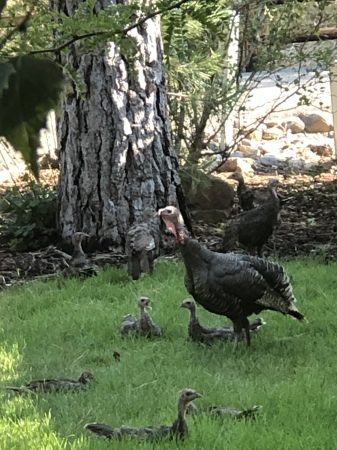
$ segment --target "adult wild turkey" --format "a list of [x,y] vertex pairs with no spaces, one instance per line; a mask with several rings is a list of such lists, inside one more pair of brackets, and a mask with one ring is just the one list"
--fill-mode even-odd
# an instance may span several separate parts
[[295,299],[289,279],[283,267],[264,259],[247,255],[229,253],[225,254],[214,252],[201,245],[195,240],[190,238],[185,231],[182,217],[178,209],[173,206],[169,206],[159,210],[159,214],[166,226],[174,235],[179,246],[186,268],[185,284],[188,291],[193,297],[196,302],[212,313],[225,316],[233,321],[235,336],[234,350],[243,328],[246,336],[247,345],[250,345],[250,334],[248,317],[254,313],[258,314],[264,310],[271,310],[290,315],[301,321],[305,320],[304,316],[299,312],[295,305]]
[[255,207],[254,203],[255,197],[254,192],[246,186],[243,176],[239,173],[235,172],[229,176],[228,179],[232,179],[238,181],[237,194],[239,202],[240,205],[243,211],[246,211],[254,208]]
[[[234,329],[231,327],[223,327],[219,326],[215,327],[203,327],[200,323],[196,313],[197,306],[193,299],[188,298],[182,302],[181,307],[186,308],[190,311],[190,320],[188,326],[188,336],[192,341],[207,344],[211,344],[219,340],[226,341],[235,339]],[[249,327],[250,333],[256,332],[260,327],[266,323],[262,318],[259,318],[254,320],[249,323]]]
[[148,337],[158,336],[162,336],[163,332],[160,326],[154,323],[147,311],[148,308],[151,309],[150,305],[151,301],[148,297],[139,297],[138,302],[138,306],[140,310],[140,319],[136,319],[133,315],[130,314],[124,317],[120,330],[122,336],[133,335],[140,335]]
[[84,371],[78,379],[66,378],[67,377],[59,378],[44,379],[31,381],[28,383],[19,387],[6,387],[6,389],[21,393],[34,392],[57,392],[62,391],[77,390],[81,389],[86,386],[90,381],[94,380],[94,375],[90,372]]
[[279,181],[275,179],[270,179],[267,186],[269,194],[268,200],[262,205],[258,207],[242,213],[236,216],[226,227],[222,243],[222,252],[230,251],[237,242],[245,247],[249,252],[254,254],[256,250],[259,257],[262,257],[262,248],[272,234],[275,229],[279,224],[279,220],[280,204],[276,189],[280,185]]
[[183,439],[188,432],[188,426],[186,420],[186,412],[190,402],[198,398],[202,397],[199,393],[192,389],[186,388],[179,393],[178,404],[178,413],[177,418],[172,425],[167,425],[149,426],[141,428],[137,428],[124,426],[116,428],[100,423],[88,423],[83,427],[98,435],[103,436],[109,439],[120,439],[124,437],[130,437],[142,439],[159,440],[168,437],[179,439]]
[[245,409],[239,409],[234,407],[218,406],[210,406],[202,408],[198,408],[193,402],[191,402],[187,411],[188,414],[206,414],[216,418],[226,419],[227,418],[232,418],[238,420],[246,418],[253,418],[262,410],[262,406],[258,405]]
[[125,249],[128,260],[128,274],[135,280],[139,279],[141,273],[153,272],[154,260],[154,251],[156,247],[155,239],[154,239],[151,227],[151,220],[155,214],[150,208],[146,208],[143,217],[143,222],[133,224],[129,230],[126,237]]

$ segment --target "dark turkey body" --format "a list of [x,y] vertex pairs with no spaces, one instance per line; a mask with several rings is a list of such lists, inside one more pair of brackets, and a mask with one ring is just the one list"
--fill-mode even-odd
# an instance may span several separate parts
[[224,254],[213,252],[202,246],[195,240],[187,238],[180,248],[184,259],[186,270],[185,284],[187,289],[197,302],[210,312],[228,317],[233,321],[234,325],[254,313],[257,314],[266,309],[278,311],[284,314],[290,314],[302,320],[303,316],[299,313],[293,304],[294,300],[289,279],[283,268],[264,259],[247,255],[235,254],[230,253]]

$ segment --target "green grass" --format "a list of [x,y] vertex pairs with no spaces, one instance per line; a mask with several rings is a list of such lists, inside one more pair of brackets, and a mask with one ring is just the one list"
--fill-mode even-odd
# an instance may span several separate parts
[[[101,421],[114,426],[125,424],[139,426],[172,422],[175,418],[177,393],[181,388],[190,387],[202,393],[204,398],[197,400],[199,406],[212,404],[249,407],[257,403],[264,407],[257,421],[214,421],[208,418],[188,419],[190,430],[188,438],[178,446],[185,449],[291,450],[298,449],[312,450],[335,449],[337,436],[336,425],[337,403],[336,305],[337,265],[321,265],[314,261],[285,263],[292,278],[299,309],[310,320],[308,325],[274,312],[263,312],[262,317],[268,322],[253,342],[253,347],[247,350],[242,342],[236,354],[232,354],[232,345],[216,344],[211,349],[186,341],[188,311],[179,308],[181,301],[188,296],[183,283],[184,266],[176,262],[157,264],[154,277],[145,277],[136,283],[128,280],[125,270],[109,270],[96,277],[85,280],[69,280],[59,289],[56,282],[27,284],[23,287],[10,289],[0,295],[0,449],[49,450],[61,449],[96,450],[111,448],[134,449],[136,443],[127,441],[113,443],[96,437],[82,428],[88,421]],[[2,389],[5,385],[17,385],[36,378],[54,376],[78,376],[84,369],[94,371],[97,382],[83,392],[19,396]],[[136,312],[137,295],[148,295],[153,301],[152,318],[166,330],[164,338],[149,341],[144,339],[122,339],[118,332],[123,315]],[[226,318],[212,315],[199,307],[200,319],[207,325],[228,323]],[[157,446],[164,449],[177,447],[175,443],[165,442]],[[121,363],[116,362],[112,357],[114,350],[121,353]],[[135,448],[153,449],[152,443],[142,443]]]

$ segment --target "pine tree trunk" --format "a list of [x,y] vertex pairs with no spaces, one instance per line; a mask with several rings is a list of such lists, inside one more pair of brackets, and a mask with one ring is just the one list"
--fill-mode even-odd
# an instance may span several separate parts
[[[59,225],[64,238],[76,231],[84,231],[99,240],[107,242],[119,250],[123,248],[127,231],[133,222],[141,219],[143,209],[147,207],[159,208],[171,204],[179,206],[184,217],[188,221],[184,198],[178,173],[177,157],[172,147],[167,102],[165,73],[163,63],[163,51],[160,32],[159,20],[155,18],[128,32],[138,43],[138,54],[135,62],[129,64],[114,43],[108,43],[104,49],[88,54],[80,52],[81,44],[76,43],[71,48],[70,54],[61,58],[84,79],[87,91],[80,96],[73,84],[73,92],[67,94],[63,102],[63,115],[58,125],[58,132],[60,148],[59,214]],[[78,5],[78,0],[51,0],[53,8],[71,15]],[[107,6],[107,1],[100,0],[95,5],[101,9]],[[120,0],[114,0],[110,3],[124,3]],[[159,234],[159,219],[156,228]]]

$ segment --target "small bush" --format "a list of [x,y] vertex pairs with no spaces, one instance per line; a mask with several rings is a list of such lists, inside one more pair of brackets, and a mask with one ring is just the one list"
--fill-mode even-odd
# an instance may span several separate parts
[[32,180],[27,182],[27,187],[23,190],[17,186],[8,189],[0,197],[0,214],[1,216],[0,229],[1,240],[7,242],[12,250],[22,251],[38,249],[47,245],[54,241],[57,235],[56,228],[56,192],[47,185],[41,185]]

